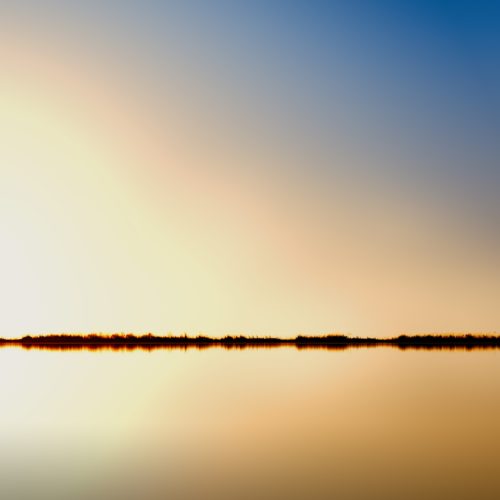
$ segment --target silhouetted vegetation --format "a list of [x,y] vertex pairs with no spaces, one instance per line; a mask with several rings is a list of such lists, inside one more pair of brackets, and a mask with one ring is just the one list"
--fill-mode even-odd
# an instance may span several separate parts
[[0,346],[20,346],[27,349],[76,350],[97,350],[101,349],[120,350],[128,350],[137,349],[150,350],[160,348],[196,348],[221,347],[232,349],[290,346],[300,349],[314,348],[333,349],[343,349],[357,347],[365,347],[388,346],[397,348],[445,349],[500,348],[500,336],[472,334],[462,335],[417,335],[413,336],[403,335],[387,339],[352,337],[337,334],[318,336],[306,336],[300,335],[291,339],[268,337],[227,336],[219,338],[212,338],[200,335],[195,337],[183,336],[168,336],[121,334],[106,335],[102,334],[77,335],[69,334],[55,334],[53,335],[27,336],[17,339],[0,339]]

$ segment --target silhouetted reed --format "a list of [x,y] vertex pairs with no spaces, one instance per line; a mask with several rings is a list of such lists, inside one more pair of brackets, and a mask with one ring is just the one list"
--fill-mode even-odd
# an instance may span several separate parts
[[86,335],[76,334],[54,334],[52,335],[28,336],[17,339],[0,339],[0,346],[18,346],[28,349],[69,350],[130,350],[139,349],[148,351],[161,348],[186,349],[192,348],[201,349],[212,347],[222,347],[228,349],[267,348],[290,346],[299,349],[321,349],[340,350],[349,348],[386,346],[404,349],[461,349],[465,350],[481,348],[500,348],[500,336],[475,334],[457,335],[450,334],[442,335],[417,335],[413,336],[403,335],[388,339],[352,337],[336,334],[317,336],[306,336],[302,335],[289,339],[270,337],[227,336],[219,338],[213,338],[201,335],[194,337],[184,336],[167,336],[123,334],[90,334]]

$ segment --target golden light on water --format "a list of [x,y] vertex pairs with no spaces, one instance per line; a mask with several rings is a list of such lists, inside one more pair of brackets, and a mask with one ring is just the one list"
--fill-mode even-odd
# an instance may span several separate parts
[[[279,349],[242,350],[164,350],[149,352],[60,352],[0,348],[0,395],[5,406],[0,418],[3,446],[0,455],[0,493],[14,492],[24,498],[80,495],[107,498],[112,494],[131,497],[232,498],[239,493],[272,497],[278,491],[288,498],[362,497],[374,494],[388,498],[429,496],[436,498],[462,495],[467,498],[499,490],[498,477],[494,473],[499,432],[496,422],[500,411],[498,399],[491,397],[499,381],[498,351],[403,351],[385,348],[338,351]],[[31,480],[22,480],[23,471]]]

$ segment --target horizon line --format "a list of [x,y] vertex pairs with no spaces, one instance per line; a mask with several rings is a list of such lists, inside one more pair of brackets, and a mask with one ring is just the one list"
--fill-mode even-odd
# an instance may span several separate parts
[[15,346],[31,349],[75,350],[82,349],[92,350],[107,349],[117,350],[122,349],[139,349],[150,350],[162,348],[204,348],[213,347],[236,348],[282,347],[287,346],[295,347],[299,349],[309,348],[328,349],[344,349],[354,347],[380,347],[385,346],[403,349],[411,348],[446,349],[500,348],[500,335],[496,334],[439,334],[403,335],[387,338],[359,337],[351,337],[341,334],[320,335],[314,336],[297,335],[293,338],[232,336],[228,335],[218,338],[199,335],[194,337],[186,335],[176,336],[159,336],[151,334],[138,335],[130,334],[54,334],[33,336],[29,335],[19,338],[8,339],[0,338],[0,347]]

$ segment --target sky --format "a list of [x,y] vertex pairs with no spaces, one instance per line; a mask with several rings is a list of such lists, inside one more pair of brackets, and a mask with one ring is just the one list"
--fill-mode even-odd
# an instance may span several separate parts
[[283,1],[60,1],[19,1],[0,5],[0,337],[53,332],[108,332],[275,335],[286,336],[337,332],[377,336],[424,332],[491,332],[500,330],[500,145],[500,3],[488,1],[355,2]]

